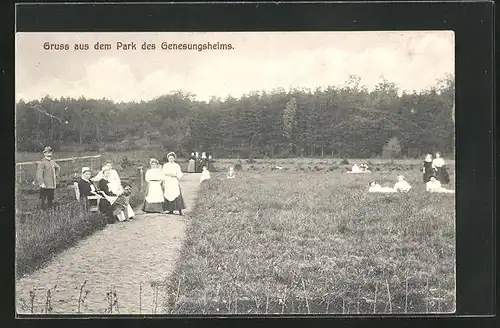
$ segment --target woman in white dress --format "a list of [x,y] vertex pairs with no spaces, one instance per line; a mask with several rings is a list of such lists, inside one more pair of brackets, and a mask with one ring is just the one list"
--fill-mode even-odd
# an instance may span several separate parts
[[185,207],[184,201],[181,192],[179,181],[182,178],[183,174],[179,165],[175,161],[176,157],[175,153],[171,152],[167,154],[168,162],[163,165],[164,193],[164,203],[163,210],[169,214],[173,214],[173,211],[177,210],[179,211],[179,215],[183,215],[182,211]]
[[410,184],[406,181],[406,179],[403,175],[399,175],[398,177],[397,175],[397,181],[395,184],[393,189],[398,192],[407,192],[412,188]]
[[452,190],[442,187],[440,181],[436,179],[436,178],[433,174],[430,178],[430,179],[426,184],[426,191],[433,193],[455,193],[455,190]]
[[143,207],[143,211],[149,213],[161,213],[163,210],[164,194],[162,186],[163,178],[163,173],[158,160],[155,158],[150,159],[150,164],[151,168],[147,170],[145,176],[145,180],[147,183],[147,193],[145,198]]

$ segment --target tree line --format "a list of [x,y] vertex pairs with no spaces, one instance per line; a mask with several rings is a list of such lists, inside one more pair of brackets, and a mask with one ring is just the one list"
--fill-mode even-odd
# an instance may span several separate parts
[[39,151],[48,143],[56,149],[67,144],[80,144],[90,150],[129,150],[158,146],[184,154],[194,150],[209,151],[218,157],[264,157],[330,156],[350,158],[366,158],[382,156],[389,150],[392,156],[418,157],[426,152],[439,150],[450,156],[454,151],[454,129],[453,112],[455,87],[453,76],[449,75],[423,91],[410,93],[400,93],[396,85],[383,78],[371,92],[360,82],[360,78],[352,75],[344,86],[330,86],[313,90],[296,88],[288,90],[278,89],[268,92],[253,92],[238,98],[230,96],[224,99],[214,97],[207,101],[197,101],[193,94],[179,91],[169,93],[148,101],[120,103],[104,99],[69,98],[65,97],[57,99],[47,96],[42,99],[28,102],[21,100],[16,105],[16,134],[17,150]]

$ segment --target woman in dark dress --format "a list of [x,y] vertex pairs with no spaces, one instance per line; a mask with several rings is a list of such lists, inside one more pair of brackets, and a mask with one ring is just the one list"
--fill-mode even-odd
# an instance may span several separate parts
[[98,181],[98,188],[103,197],[99,203],[99,211],[105,215],[109,223],[114,223],[117,221],[113,214],[113,208],[110,202],[106,199],[105,195],[106,196],[116,197],[117,195],[110,191],[109,187],[109,183],[107,171],[103,167],[103,174],[102,178]]
[[436,152],[435,157],[435,158],[432,162],[433,167],[436,173],[436,177],[438,181],[439,180],[441,184],[447,184],[450,182],[449,175],[446,168],[446,164],[444,160],[439,152]]
[[82,169],[82,173],[81,177],[78,181],[78,187],[79,191],[80,201],[83,205],[85,209],[88,209],[88,201],[87,197],[90,196],[95,196],[96,189],[92,182],[90,181],[91,175],[91,171],[89,167],[83,167]]
[[422,165],[423,181],[425,183],[427,183],[429,181],[431,176],[435,175],[435,170],[433,169],[432,160],[432,156],[431,154],[427,154]]
[[195,162],[195,173],[200,173],[201,167],[201,160],[198,152],[195,152],[195,158],[194,156]]

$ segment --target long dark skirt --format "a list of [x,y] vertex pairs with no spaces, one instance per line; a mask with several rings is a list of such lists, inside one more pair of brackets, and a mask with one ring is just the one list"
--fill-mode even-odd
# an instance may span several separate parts
[[147,213],[159,213],[163,211],[164,203],[149,203],[146,201],[144,201],[142,210]]
[[163,208],[164,211],[171,211],[182,210],[186,208],[183,198],[182,193],[180,190],[180,195],[175,199],[173,201],[169,201],[166,199],[164,199]]
[[99,202],[99,211],[103,214],[104,214],[106,218],[109,223],[113,223],[116,222],[116,218],[114,216],[113,211],[113,207],[107,199],[103,198],[101,198]]
[[450,181],[448,172],[447,171],[445,167],[439,167],[438,169],[437,167],[437,172],[436,176],[437,180],[439,180],[441,184],[449,184]]
[[423,182],[426,183],[429,181],[430,181],[430,177],[433,175],[435,175],[435,173],[432,167],[432,163],[430,162],[424,162],[423,167],[424,172],[423,175]]

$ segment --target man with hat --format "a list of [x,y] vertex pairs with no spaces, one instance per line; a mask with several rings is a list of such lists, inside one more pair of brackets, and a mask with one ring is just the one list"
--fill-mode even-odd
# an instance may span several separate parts
[[43,151],[44,157],[38,165],[36,174],[36,178],[38,183],[40,187],[40,192],[41,208],[43,209],[52,208],[55,194],[56,182],[56,176],[58,176],[60,170],[60,166],[52,159],[53,153],[51,146],[46,146]]

